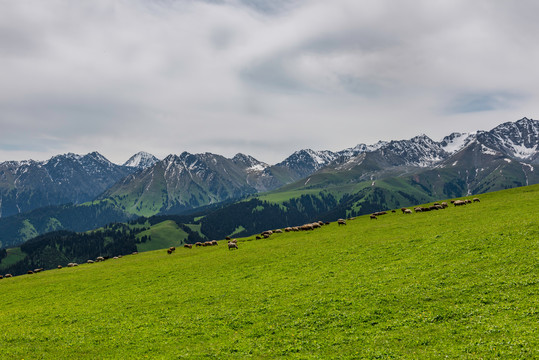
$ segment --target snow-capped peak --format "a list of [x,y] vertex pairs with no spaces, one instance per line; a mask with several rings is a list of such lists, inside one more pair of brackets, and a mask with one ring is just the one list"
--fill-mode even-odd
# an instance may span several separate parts
[[152,166],[160,160],[154,156],[153,155],[142,151],[137,153],[131,157],[123,164],[125,166],[137,168],[142,169],[147,168]]
[[237,153],[232,159],[233,162],[242,164],[247,168],[246,170],[250,172],[251,171],[262,171],[269,167],[269,165],[265,163],[260,161],[249,155],[241,154],[243,153]]
[[440,144],[443,150],[450,154],[455,153],[463,148],[473,140],[474,135],[470,133],[463,133],[455,132],[445,137],[444,137]]

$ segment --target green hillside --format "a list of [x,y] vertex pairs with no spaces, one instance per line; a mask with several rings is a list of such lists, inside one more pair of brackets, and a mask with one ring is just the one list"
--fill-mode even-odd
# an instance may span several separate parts
[[229,251],[223,241],[212,247],[179,248],[171,256],[161,249],[108,261],[0,280],[0,315],[2,359],[27,359],[105,358],[109,359],[248,358],[354,359],[361,358],[474,358],[539,358],[539,338],[537,334],[539,295],[539,185],[480,195],[480,202],[441,210],[407,215],[397,212],[381,216],[375,221],[363,215],[341,227],[334,223],[313,231],[275,234],[267,239],[255,240],[253,236],[239,240],[239,250]]

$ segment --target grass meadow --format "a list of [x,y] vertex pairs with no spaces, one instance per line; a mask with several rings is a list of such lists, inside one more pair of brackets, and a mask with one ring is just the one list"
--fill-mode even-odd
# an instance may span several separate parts
[[481,202],[424,213],[405,215],[399,211],[370,220],[368,216],[359,217],[342,227],[332,223],[314,231],[276,234],[267,239],[255,240],[253,236],[239,240],[239,249],[230,251],[222,240],[218,246],[187,249],[179,248],[170,256],[163,250],[141,253],[114,260],[0,280],[0,359],[71,359],[84,358],[107,359],[281,359],[440,359],[539,358],[539,189],[538,185],[481,195]]

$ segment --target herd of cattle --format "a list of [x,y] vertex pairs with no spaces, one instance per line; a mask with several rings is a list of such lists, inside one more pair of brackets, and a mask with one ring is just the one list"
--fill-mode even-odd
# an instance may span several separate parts
[[[317,221],[318,222],[308,223],[300,226],[288,227],[284,228],[284,233],[285,232],[306,231],[317,229],[330,224],[329,222]],[[447,202],[442,202],[440,203],[435,203],[427,207],[417,207],[413,208],[413,211],[417,213],[440,210],[447,208],[449,206]],[[210,240],[212,241],[198,242],[194,244],[183,244],[184,248],[192,249],[193,245],[197,247],[218,246],[217,240]],[[283,229],[278,229],[274,230],[267,230],[255,236],[256,241],[264,238],[268,238],[273,234],[278,233],[282,233]],[[467,199],[461,200],[451,200],[451,203],[455,206],[461,206],[473,203],[474,202],[480,202],[480,198],[474,198],[471,200]],[[228,250],[238,249],[237,239],[231,239],[230,237],[226,237]],[[370,220],[377,219],[379,216],[387,214],[389,213],[386,211],[381,211],[370,214]],[[87,260],[88,264],[105,261],[110,258],[108,257],[98,256],[95,261],[93,260]],[[346,225],[346,220],[352,220],[356,219],[352,217],[347,219],[337,219],[337,225]],[[404,208],[400,209],[403,214],[413,214],[412,209]],[[26,274],[32,274],[44,271],[43,267],[38,269],[30,270]],[[176,248],[174,247],[170,247],[165,251],[170,255],[175,252]],[[11,274],[0,275],[0,279],[13,277],[12,273]],[[73,267],[78,266],[78,263],[68,263],[66,267]],[[114,256],[113,259],[117,259],[122,257],[122,255]],[[58,265],[57,268],[62,269],[62,265]],[[398,210],[391,210],[392,214]],[[133,252],[132,255],[138,254],[138,252]]]

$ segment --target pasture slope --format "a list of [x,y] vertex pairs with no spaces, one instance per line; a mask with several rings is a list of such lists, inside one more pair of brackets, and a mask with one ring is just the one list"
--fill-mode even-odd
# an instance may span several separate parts
[[437,211],[407,215],[397,211],[370,221],[368,216],[359,217],[342,227],[334,223],[313,231],[276,234],[267,239],[255,240],[253,236],[239,240],[239,250],[229,251],[222,240],[217,246],[188,249],[179,248],[170,256],[163,249],[113,260],[0,280],[0,359],[57,359],[80,358],[117,359],[245,358],[266,359],[286,358],[313,359],[401,358],[406,359],[450,358],[454,359],[539,358],[539,215],[539,185],[480,195],[481,202]]

